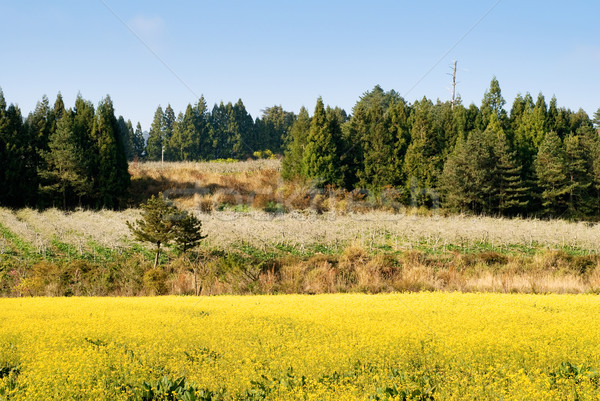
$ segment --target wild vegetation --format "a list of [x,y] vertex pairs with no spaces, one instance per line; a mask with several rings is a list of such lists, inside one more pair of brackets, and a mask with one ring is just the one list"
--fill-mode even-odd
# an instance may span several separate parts
[[210,112],[204,98],[177,115],[171,107],[158,107],[146,141],[140,125],[134,130],[131,122],[115,117],[110,96],[103,99],[97,108],[79,96],[73,109],[66,109],[59,94],[52,109],[46,96],[28,117],[23,119],[17,106],[7,104],[0,91],[0,136],[1,164],[0,186],[8,189],[0,195],[0,205],[40,207],[59,206],[66,210],[78,206],[120,208],[140,204],[135,185],[127,192],[130,177],[124,167],[127,160],[168,161],[233,160],[237,159],[283,157],[281,175],[286,182],[299,183],[314,190],[354,192],[358,197],[366,192],[401,206],[441,207],[452,212],[505,216],[550,217],[595,221],[600,211],[600,110],[591,118],[583,110],[573,111],[559,106],[555,97],[548,104],[541,92],[535,101],[530,94],[518,95],[507,113],[498,80],[493,78],[479,105],[464,106],[459,99],[453,102],[434,102],[425,98],[409,103],[393,90],[387,92],[378,86],[361,96],[349,115],[341,108],[328,106],[319,97],[311,117],[305,107],[296,114],[275,106],[264,109],[261,117],[253,119],[241,102],[215,105]]
[[[196,194],[177,198],[181,207],[187,206],[202,223],[202,234],[208,235],[197,247],[185,253],[176,247],[167,247],[161,255],[158,268],[154,268],[155,250],[153,245],[136,242],[126,223],[140,219],[140,210],[112,211],[9,210],[0,208],[0,290],[4,296],[56,295],[229,294],[249,294],[416,291],[420,290],[583,293],[600,291],[599,247],[600,227],[595,224],[554,220],[510,219],[435,214],[409,209],[394,213],[338,206],[344,199],[324,198],[329,211],[308,201],[307,209],[284,212],[277,202],[270,212],[267,204],[227,204],[220,193],[200,197]],[[223,177],[237,185],[263,185],[267,174],[260,170],[224,174],[203,172],[202,179],[219,181]],[[175,169],[173,165],[164,165],[169,177],[190,175],[195,170]],[[200,188],[206,182],[199,179]]]
[[598,309],[600,300],[596,295],[529,295],[437,293],[383,294],[382,295],[344,294],[240,297],[68,298],[0,299],[0,399],[19,400],[271,400],[319,399],[324,400],[533,400],[592,400],[600,395],[598,368],[600,362]]

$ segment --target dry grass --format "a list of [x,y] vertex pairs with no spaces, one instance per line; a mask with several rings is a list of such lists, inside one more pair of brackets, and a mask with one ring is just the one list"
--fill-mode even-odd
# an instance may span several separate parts
[[[252,266],[240,276],[224,278],[217,273],[220,261],[216,260],[195,268],[200,276],[193,277],[189,264],[180,266],[171,260],[167,289],[169,293],[321,293],[345,291],[363,291],[367,292],[428,290],[516,292],[600,292],[600,270],[597,256],[600,252],[600,225],[557,220],[513,219],[460,216],[444,216],[403,209],[396,213],[371,210],[352,200],[359,195],[332,191],[317,195],[303,183],[281,183],[278,160],[262,160],[234,163],[133,163],[129,166],[140,191],[169,190],[179,204],[190,209],[200,217],[207,239],[203,241],[201,251],[219,250],[246,255],[248,246],[267,255],[285,255],[262,267]],[[0,208],[0,223],[42,256],[57,240],[83,252],[99,246],[118,253],[131,247],[132,238],[125,222],[139,218],[139,209],[130,209],[120,212],[79,210],[66,213],[52,208],[42,212],[30,209],[14,210]],[[0,256],[15,246],[0,233]],[[287,213],[269,213],[262,210],[280,204]],[[157,187],[153,189],[143,188],[144,183]]]
[[[392,251],[404,251],[423,248],[436,252],[449,252],[454,245],[462,247],[465,251],[486,244],[498,250],[509,250],[515,246],[551,249],[571,249],[586,253],[600,253],[600,225],[559,221],[551,221],[454,216],[448,217],[433,217],[411,216],[403,214],[373,213],[354,215],[303,213],[272,214],[263,212],[225,212],[197,213],[203,223],[204,231],[209,235],[205,242],[208,247],[230,248],[244,242],[263,249],[275,244],[296,247],[301,251],[317,244],[341,249],[353,243],[370,251],[383,247]],[[55,237],[64,242],[76,245],[88,239],[110,248],[128,245],[131,237],[125,222],[139,218],[139,212],[136,208],[120,212],[110,211],[76,211],[66,213],[53,208],[42,212],[30,209],[13,210],[0,208],[0,223],[27,242],[36,246],[46,245]],[[561,261],[547,260],[538,263],[554,266]]]

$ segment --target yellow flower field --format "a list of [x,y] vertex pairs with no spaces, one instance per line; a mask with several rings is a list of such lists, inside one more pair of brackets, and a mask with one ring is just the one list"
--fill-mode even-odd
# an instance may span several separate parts
[[122,298],[21,298],[0,300],[0,400],[220,400],[369,400],[485,400],[590,400],[600,398],[600,298],[593,295],[533,295],[426,293],[374,295],[350,294],[325,295]]

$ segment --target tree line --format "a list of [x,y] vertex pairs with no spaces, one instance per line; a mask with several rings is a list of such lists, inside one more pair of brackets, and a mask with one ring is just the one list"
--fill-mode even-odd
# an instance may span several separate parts
[[254,120],[247,111],[242,101],[216,104],[210,111],[203,96],[195,105],[188,104],[185,112],[180,112],[176,118],[175,113],[170,104],[163,110],[161,106],[157,107],[150,130],[144,156],[145,160],[188,161],[222,159],[244,159],[253,156],[255,152],[267,150],[278,154],[282,152],[289,129],[296,119],[295,113],[283,110],[281,106],[275,106],[264,109],[261,117]]
[[73,108],[66,108],[59,92],[53,107],[45,95],[33,111],[24,118],[19,107],[13,104],[8,105],[0,88],[0,205],[14,207],[31,206],[43,208],[55,206],[67,209],[77,206],[97,208],[118,208],[127,205],[129,184],[128,161],[141,160],[189,161],[252,157],[256,151],[269,150],[281,154],[288,130],[295,120],[295,115],[276,106],[265,109],[262,116],[254,120],[241,102],[215,105],[210,112],[203,97],[194,106],[188,105],[184,113],[175,114],[171,106],[157,108],[147,139],[138,121],[135,130],[130,120],[115,116],[112,100],[108,96],[100,102],[97,108],[79,94]]
[[8,105],[0,89],[0,205],[13,207],[32,206],[42,207],[57,206],[65,208],[76,205],[96,207],[116,208],[124,203],[130,182],[127,160],[121,132],[132,125],[124,122],[122,117],[116,119],[112,99],[108,96],[101,101],[96,110],[92,103],[78,96],[73,108],[66,108],[60,93],[52,107],[45,95],[33,111],[24,119],[18,106],[12,104]]
[[548,105],[541,92],[535,100],[529,93],[515,97],[509,113],[504,109],[505,102],[498,81],[494,76],[479,108],[474,103],[467,107],[459,100],[454,103],[422,99],[409,104],[394,90],[387,92],[378,86],[363,95],[355,105],[349,117],[335,108],[325,107],[322,98],[318,99],[312,117],[303,107],[291,128],[283,162],[283,176],[288,179],[301,178],[311,180],[319,187],[343,188],[349,191],[366,189],[373,195],[404,204],[430,207],[439,205],[451,211],[506,216],[541,216],[583,218],[597,216],[600,211],[600,109],[595,113],[593,121],[582,109],[575,111],[558,106],[554,96]]
[[440,204],[448,210],[508,216],[523,215],[588,218],[600,213],[600,110],[591,118],[582,110],[574,111],[558,106],[555,96],[548,103],[541,93],[534,99],[529,93],[516,96],[508,113],[498,81],[494,77],[480,105],[433,101],[424,97],[410,104],[393,90],[387,92],[378,86],[362,95],[348,115],[342,108],[326,106],[320,97],[311,116],[304,106],[297,115],[276,106],[264,109],[261,117],[253,119],[242,102],[216,104],[210,111],[203,97],[176,115],[171,106],[157,108],[146,141],[140,123],[134,129],[131,121],[115,116],[112,101],[108,96],[96,107],[78,95],[73,108],[66,109],[59,93],[52,108],[46,95],[25,119],[16,105],[8,105],[0,91],[0,206],[59,206],[122,207],[126,201],[129,182],[126,161],[141,160],[190,161],[250,157],[257,151],[268,150],[283,155],[282,174],[284,178],[306,180],[321,188],[340,188],[348,191],[367,190],[376,197],[386,197],[403,204],[430,207]]

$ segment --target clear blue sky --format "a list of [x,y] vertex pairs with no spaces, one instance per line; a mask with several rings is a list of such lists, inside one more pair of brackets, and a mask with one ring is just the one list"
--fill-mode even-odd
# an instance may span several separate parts
[[351,110],[360,95],[379,83],[385,90],[395,89],[409,102],[422,97],[450,99],[450,64],[458,59],[458,91],[465,104],[479,103],[493,75],[497,76],[509,109],[517,92],[544,93],[548,102],[556,94],[559,105],[592,113],[600,107],[600,1],[562,1],[492,0],[466,1],[311,1],[200,1],[178,2],[152,1],[41,1],[25,0],[0,3],[0,84],[8,101],[19,105],[27,115],[45,93],[52,103],[60,90],[68,107],[72,107],[78,92],[96,104],[106,93],[111,95],[117,112],[148,129],[157,106],[171,104],[177,113],[203,93],[209,105],[241,99],[254,118],[267,106],[278,105],[296,113],[304,104],[311,112],[319,95],[325,103]]

